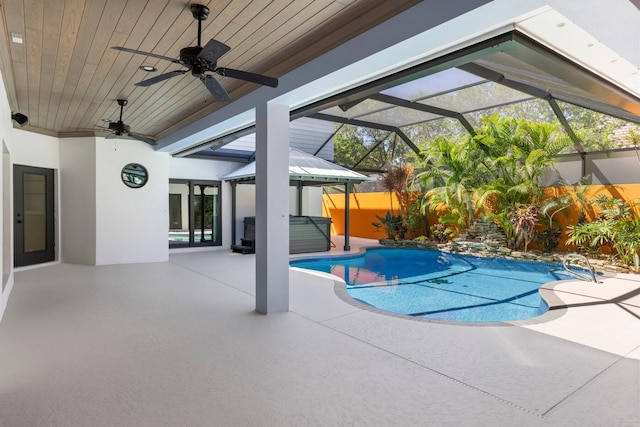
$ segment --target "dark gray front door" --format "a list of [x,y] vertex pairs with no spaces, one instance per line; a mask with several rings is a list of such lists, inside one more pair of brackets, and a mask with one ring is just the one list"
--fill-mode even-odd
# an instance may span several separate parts
[[54,199],[54,170],[18,165],[14,165],[14,265],[17,267],[53,261],[55,256]]

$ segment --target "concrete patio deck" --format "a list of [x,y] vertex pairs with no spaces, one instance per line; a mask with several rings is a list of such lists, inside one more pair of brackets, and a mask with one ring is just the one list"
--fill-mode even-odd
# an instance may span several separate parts
[[[342,425],[391,426],[401,425],[546,426],[640,426],[640,282],[633,277],[615,277],[598,286],[576,281],[547,285],[567,308],[548,313],[548,318],[500,325],[472,326],[419,321],[379,314],[352,305],[335,296],[333,278],[292,269],[290,275],[290,313],[265,316],[254,313],[255,256],[221,251],[172,254],[168,263],[92,267],[64,264],[17,272],[11,297],[0,327],[0,425],[13,426],[153,426]],[[374,242],[352,238],[352,252]],[[335,239],[337,254],[343,246],[339,237]]]

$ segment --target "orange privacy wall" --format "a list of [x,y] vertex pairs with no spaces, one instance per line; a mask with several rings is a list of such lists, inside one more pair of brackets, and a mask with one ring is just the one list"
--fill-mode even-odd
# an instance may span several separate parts
[[[377,215],[384,217],[389,209],[396,215],[398,208],[398,202],[396,196],[387,192],[377,192],[373,193],[352,193],[350,196],[350,236],[375,239],[386,238],[387,236],[383,230],[378,231],[372,225],[373,222],[379,222]],[[332,221],[331,234],[344,234],[344,224],[345,194],[323,194],[323,216],[331,217]],[[429,223],[433,224],[437,222],[436,217],[429,214]]]
[[[397,201],[393,203],[394,207],[391,208],[389,193],[377,193],[356,193],[350,194],[350,236],[376,239],[386,237],[383,232],[376,232],[376,229],[370,224],[377,221],[376,214],[384,216],[389,209],[397,210]],[[345,216],[345,194],[323,194],[323,216],[329,216],[332,220],[331,230],[332,234],[344,234]],[[395,199],[395,194],[391,196]]]
[[[398,204],[395,195],[387,192],[378,192],[374,193],[354,193],[350,195],[350,236],[377,239],[387,237],[383,231],[377,231],[371,224],[378,221],[376,214],[383,217],[389,209],[397,215]],[[635,202],[640,202],[640,184],[622,184],[618,185],[591,185],[587,194],[587,201],[600,194],[625,200],[631,207],[636,216],[640,216],[640,206],[634,206]],[[323,194],[323,216],[332,218],[332,234],[344,234],[344,222],[345,194]],[[580,212],[579,206],[577,204],[554,216],[553,220],[564,227],[576,223]],[[549,188],[544,192],[550,196],[562,194],[568,192],[575,194],[572,187],[559,187],[555,188]],[[593,221],[599,213],[592,208],[586,212],[588,220]],[[430,225],[437,223],[435,216],[428,215]],[[544,222],[544,217],[539,219]]]

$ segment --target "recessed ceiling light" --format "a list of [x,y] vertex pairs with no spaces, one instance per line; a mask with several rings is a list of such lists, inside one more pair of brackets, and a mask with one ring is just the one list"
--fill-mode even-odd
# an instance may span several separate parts
[[154,72],[158,70],[153,66],[147,65],[143,65],[138,68],[146,72]]
[[23,38],[22,34],[11,32],[11,38],[12,42],[19,44],[22,44],[23,42]]

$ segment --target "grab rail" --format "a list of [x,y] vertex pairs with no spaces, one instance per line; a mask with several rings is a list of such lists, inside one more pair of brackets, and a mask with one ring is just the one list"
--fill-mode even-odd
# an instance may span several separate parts
[[[583,255],[575,253],[571,253],[563,256],[563,266],[566,271],[572,275],[582,280],[589,281],[589,282],[598,283],[595,274],[594,270],[589,261],[587,257]],[[588,276],[585,274],[580,273],[569,268],[572,261],[583,261],[589,271],[590,275]]]

